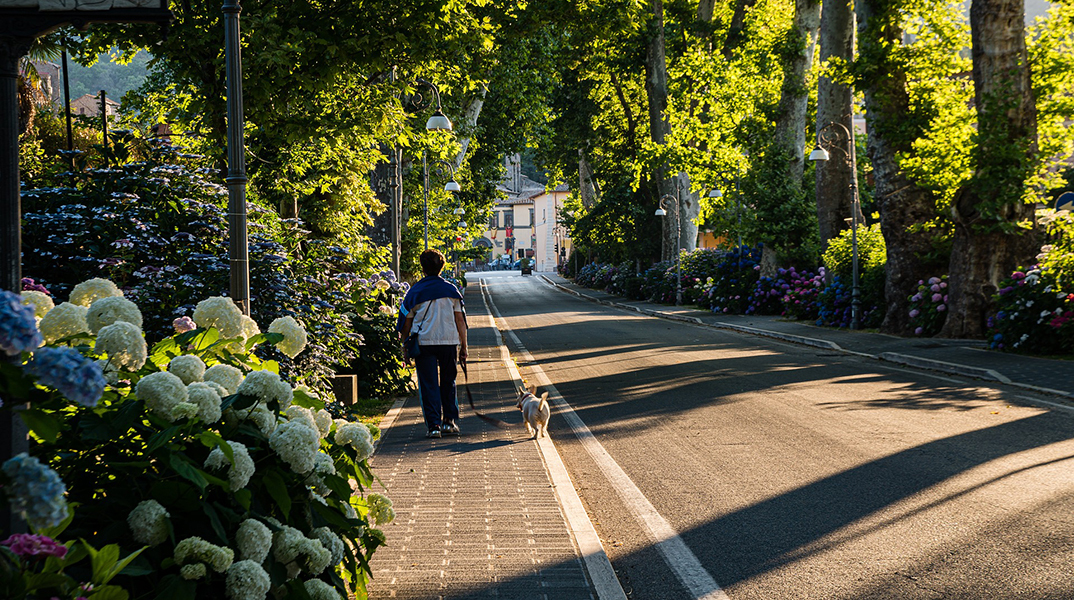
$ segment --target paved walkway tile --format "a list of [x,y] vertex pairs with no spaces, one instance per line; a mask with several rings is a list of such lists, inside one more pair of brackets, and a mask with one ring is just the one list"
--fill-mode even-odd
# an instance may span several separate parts
[[498,598],[525,600],[591,600],[596,599],[535,442],[528,439],[515,406],[514,384],[502,360],[477,287],[472,285],[467,295],[470,330],[470,381],[478,411],[516,425],[508,430],[497,429],[474,417],[459,385],[462,436],[427,440],[418,398],[409,398],[393,425],[386,431],[372,462],[375,474],[384,482],[396,512],[395,522],[383,528],[388,541],[372,558],[373,580],[369,585],[370,598],[431,599]]

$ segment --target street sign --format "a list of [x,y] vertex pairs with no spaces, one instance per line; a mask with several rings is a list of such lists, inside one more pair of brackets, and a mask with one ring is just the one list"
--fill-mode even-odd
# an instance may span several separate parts
[[1060,211],[1066,211],[1068,212],[1074,210],[1074,192],[1068,191],[1062,194],[1056,199],[1055,210]]

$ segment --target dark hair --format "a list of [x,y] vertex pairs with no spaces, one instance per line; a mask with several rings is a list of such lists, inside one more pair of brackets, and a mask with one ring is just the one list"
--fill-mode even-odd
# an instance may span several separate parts
[[439,275],[445,265],[445,257],[439,250],[433,249],[426,249],[420,255],[419,260],[424,275],[429,276],[434,276]]

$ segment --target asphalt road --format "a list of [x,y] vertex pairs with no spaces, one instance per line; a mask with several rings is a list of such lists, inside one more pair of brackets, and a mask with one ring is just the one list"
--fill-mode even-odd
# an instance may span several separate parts
[[[471,282],[482,277],[506,324],[597,439],[731,600],[829,599],[1074,599],[1074,412],[1031,404],[1003,390],[892,368],[865,359],[628,313],[581,300],[514,272],[470,274]],[[626,592],[634,600],[694,598],[629,506],[629,502],[557,413],[550,431]],[[533,380],[532,365],[522,364],[522,376]]]

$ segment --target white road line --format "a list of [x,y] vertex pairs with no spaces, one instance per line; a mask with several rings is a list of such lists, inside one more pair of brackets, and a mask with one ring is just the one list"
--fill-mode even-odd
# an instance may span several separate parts
[[[585,567],[593,584],[598,600],[628,600],[626,595],[613,569],[592,523],[569,476],[568,472],[549,436],[537,443],[568,524],[572,537],[575,541],[582,556]],[[501,358],[518,386],[523,385],[523,380],[514,362],[492,315],[491,300],[483,280],[481,284],[482,295],[489,312],[489,323],[495,333],[496,341],[501,353]]]
[[506,335],[516,347],[524,361],[528,363],[539,385],[547,389],[552,403],[567,422],[575,435],[605,475],[624,503],[642,525],[669,566],[695,599],[704,600],[730,600],[667,520],[663,518],[642,492],[599,442],[581,419],[561,395],[501,316],[486,288],[482,286],[491,313],[503,323],[498,329]]

